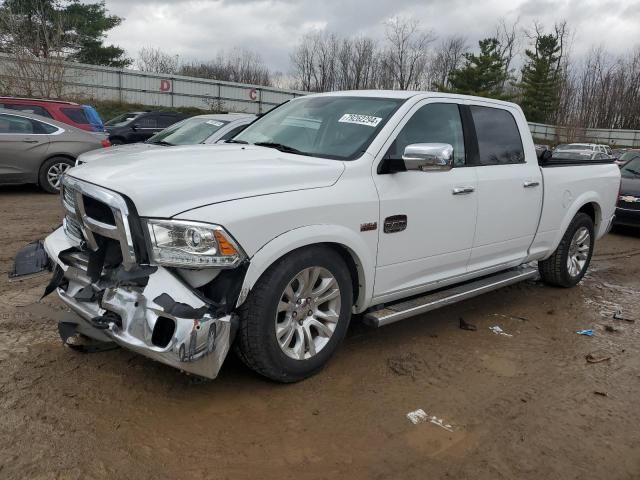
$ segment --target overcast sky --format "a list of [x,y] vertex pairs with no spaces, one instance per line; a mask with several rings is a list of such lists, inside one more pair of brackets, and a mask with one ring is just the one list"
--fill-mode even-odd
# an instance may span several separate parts
[[535,19],[551,27],[555,21],[566,19],[573,33],[572,53],[579,56],[595,45],[602,45],[614,54],[623,53],[640,44],[640,0],[421,0],[174,0],[105,0],[109,11],[126,19],[121,25],[109,33],[108,41],[126,49],[133,59],[142,46],[152,46],[187,59],[212,59],[217,52],[239,47],[257,51],[272,70],[289,73],[289,54],[300,37],[308,31],[322,29],[344,36],[366,35],[382,40],[384,35],[384,21],[396,15],[411,16],[421,21],[425,29],[432,30],[441,37],[451,34],[464,34],[475,47],[478,40],[491,34],[498,19],[502,17],[510,22],[519,19],[522,27],[529,27]]

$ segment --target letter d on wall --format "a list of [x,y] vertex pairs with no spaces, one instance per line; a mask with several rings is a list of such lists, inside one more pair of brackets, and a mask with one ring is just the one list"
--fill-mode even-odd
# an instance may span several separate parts
[[172,89],[172,85],[171,81],[166,79],[162,79],[161,81],[160,79],[160,91],[163,92],[170,92]]

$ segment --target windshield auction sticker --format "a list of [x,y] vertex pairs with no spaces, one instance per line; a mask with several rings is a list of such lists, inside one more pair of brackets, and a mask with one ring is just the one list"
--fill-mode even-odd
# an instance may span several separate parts
[[382,118],[373,116],[357,114],[345,113],[339,120],[340,123],[349,123],[375,127],[381,122]]
[[209,120],[205,123],[218,127],[219,127],[225,124],[222,122],[217,121],[213,120]]

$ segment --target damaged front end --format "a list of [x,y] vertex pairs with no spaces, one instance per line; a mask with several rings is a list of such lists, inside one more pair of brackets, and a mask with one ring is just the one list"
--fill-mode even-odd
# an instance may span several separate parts
[[64,322],[68,331],[69,322],[75,324],[75,332],[99,341],[112,342],[153,359],[193,374],[212,379],[216,377],[232,343],[236,319],[233,312],[248,263],[244,258],[227,268],[193,268],[157,263],[152,253],[158,244],[145,229],[146,220],[138,217],[133,206],[124,196],[66,175],[63,181],[62,198],[65,213],[64,224],[45,239],[44,248],[54,267],[54,275],[44,295],[56,290],[61,300],[78,316]]

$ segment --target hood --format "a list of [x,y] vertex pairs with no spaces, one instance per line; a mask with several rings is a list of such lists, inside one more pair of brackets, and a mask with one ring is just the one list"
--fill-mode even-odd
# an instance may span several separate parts
[[218,144],[130,150],[122,149],[119,155],[111,155],[107,161],[90,162],[69,170],[69,176],[116,191],[131,198],[140,216],[168,218],[182,212],[206,205],[255,196],[330,186],[336,182],[345,168],[341,161],[308,157],[284,153],[272,148],[232,144]]
[[84,153],[77,158],[79,162],[84,163],[116,157],[121,155],[124,153],[134,153],[153,149],[166,148],[168,147],[153,144],[141,143],[134,143],[136,144],[121,145],[100,149],[94,150]]
[[631,195],[635,196],[640,197],[640,176],[638,177],[622,177],[621,182],[621,188],[620,190],[622,195]]

